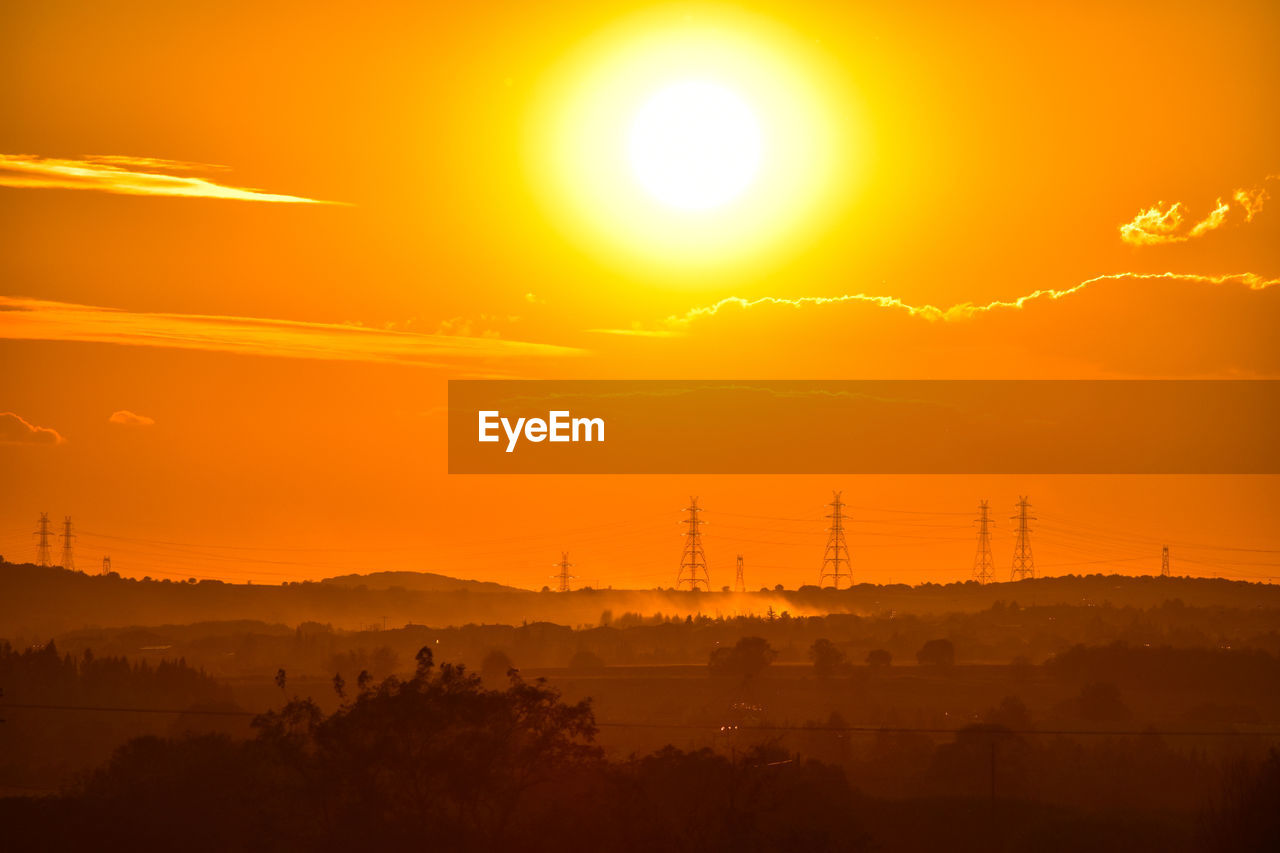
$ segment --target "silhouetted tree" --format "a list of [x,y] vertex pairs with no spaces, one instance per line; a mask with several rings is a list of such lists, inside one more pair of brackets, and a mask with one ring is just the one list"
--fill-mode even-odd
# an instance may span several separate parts
[[955,652],[953,643],[948,639],[933,639],[926,642],[918,652],[916,656],[919,664],[924,666],[951,667],[955,661]]
[[777,657],[777,653],[766,640],[760,637],[743,637],[732,647],[718,647],[710,654],[709,667],[713,674],[733,676],[748,679],[757,675],[770,665]]
[[986,723],[1017,731],[1029,729],[1031,725],[1030,712],[1026,705],[1018,696],[1008,696],[1003,698],[998,707],[988,710],[984,716]]
[[506,677],[509,671],[514,670],[514,665],[510,657],[504,652],[498,649],[492,649],[485,656],[481,665],[481,674],[485,679],[496,682]]
[[1273,747],[1263,762],[1254,765],[1240,761],[1226,769],[1220,789],[1201,818],[1201,836],[1205,850],[1233,853],[1237,851],[1280,851],[1280,752]]
[[577,671],[595,671],[605,669],[605,664],[604,660],[594,653],[585,649],[579,649],[569,661],[569,669]]
[[892,664],[892,654],[887,650],[881,648],[877,648],[868,652],[865,661],[869,666],[876,667],[886,667]]
[[1087,684],[1082,688],[1079,697],[1079,714],[1082,719],[1094,721],[1123,721],[1130,718],[1130,711],[1121,698],[1119,689],[1114,683],[1104,682]]
[[818,638],[809,649],[809,657],[819,678],[825,679],[830,677],[846,663],[846,654],[827,638]]

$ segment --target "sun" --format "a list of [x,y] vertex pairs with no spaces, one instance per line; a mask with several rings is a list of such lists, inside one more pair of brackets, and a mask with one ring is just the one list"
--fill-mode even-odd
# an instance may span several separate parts
[[526,160],[529,176],[551,219],[569,241],[613,263],[621,272],[676,286],[710,286],[721,278],[760,269],[802,250],[849,202],[867,156],[857,106],[842,68],[818,48],[816,37],[783,29],[774,21],[719,7],[690,14],[684,6],[625,19],[579,46],[548,73],[530,106]]
[[759,172],[765,148],[760,124],[750,105],[734,91],[711,80],[685,80],[662,87],[642,104],[630,125],[627,142],[628,161],[635,178],[645,192],[663,204],[679,210],[709,210],[728,204],[746,193]]

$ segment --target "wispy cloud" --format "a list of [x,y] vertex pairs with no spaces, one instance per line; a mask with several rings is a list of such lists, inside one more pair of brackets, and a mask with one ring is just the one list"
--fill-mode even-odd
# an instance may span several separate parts
[[47,445],[54,445],[64,443],[65,439],[54,429],[35,425],[13,412],[0,412],[0,444]]
[[255,189],[230,186],[192,175],[175,173],[225,171],[225,167],[152,158],[114,155],[97,155],[76,159],[59,159],[20,154],[0,154],[0,187],[88,190],[128,195],[219,199],[274,203],[329,204],[336,203],[289,195],[270,193]]
[[155,425],[155,420],[149,416],[140,415],[128,410],[121,410],[115,412],[108,418],[108,422],[113,424],[130,427],[149,427]]
[[1218,229],[1234,218],[1249,224],[1263,208],[1270,196],[1264,184],[1280,177],[1272,174],[1266,178],[1262,186],[1238,189],[1230,194],[1230,200],[1218,198],[1213,209],[1200,219],[1189,216],[1188,207],[1181,202],[1167,204],[1162,201],[1139,213],[1130,221],[1119,226],[1122,241],[1137,246],[1146,246],[1186,242]]
[[728,297],[710,305],[693,308],[681,315],[670,316],[656,328],[623,328],[590,330],[599,333],[629,336],[669,337],[684,331],[696,321],[714,316],[726,310],[747,310],[762,306],[780,306],[797,308],[854,303],[861,303],[901,312],[909,316],[933,322],[951,322],[968,320],[985,313],[1020,309],[1038,300],[1055,301],[1071,295],[1099,282],[1123,280],[1146,281],[1166,280],[1195,282],[1213,285],[1238,284],[1253,290],[1260,290],[1280,284],[1280,279],[1268,279],[1253,273],[1241,273],[1213,276],[1172,272],[1148,273],[1123,272],[1096,276],[1064,289],[1039,289],[1011,300],[997,300],[982,304],[967,302],[944,307],[929,305],[912,305],[896,297],[871,295],[860,293],[826,297],[802,297],[792,298],[765,296],[752,299]]
[[581,350],[556,345],[489,338],[412,332],[351,325],[226,316],[138,312],[31,299],[0,296],[0,339],[90,342],[293,358],[433,366],[503,359],[577,355]]

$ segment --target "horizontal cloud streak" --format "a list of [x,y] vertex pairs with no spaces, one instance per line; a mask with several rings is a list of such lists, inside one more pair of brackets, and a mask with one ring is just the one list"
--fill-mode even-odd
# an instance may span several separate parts
[[1213,276],[1167,272],[1151,274],[1124,272],[1096,276],[1064,289],[1040,289],[1011,300],[997,300],[984,304],[960,303],[944,308],[931,305],[911,305],[896,297],[862,294],[848,294],[831,297],[802,297],[792,298],[765,296],[752,299],[728,297],[710,305],[691,309],[682,315],[669,316],[659,328],[647,330],[642,328],[596,329],[591,331],[613,335],[665,337],[683,331],[696,321],[714,316],[727,309],[745,310],[760,306],[788,306],[796,308],[853,303],[861,303],[902,312],[909,316],[933,322],[964,321],[985,313],[1022,308],[1036,300],[1056,301],[1103,281],[1129,280],[1144,281],[1166,280],[1195,282],[1213,285],[1238,284],[1253,290],[1260,290],[1280,284],[1280,279],[1266,279],[1254,273],[1241,273]]
[[350,325],[225,316],[135,312],[41,300],[0,296],[0,339],[85,342],[209,351],[261,356],[429,366],[444,366],[464,361],[575,355],[580,350],[547,344],[389,330]]
[[336,203],[289,195],[267,193],[256,189],[232,187],[190,175],[176,175],[171,172],[209,171],[220,170],[224,167],[149,158],[102,155],[78,159],[58,159],[19,154],[0,154],[0,186],[15,188],[88,190],[128,195],[220,199],[273,203],[328,204]]

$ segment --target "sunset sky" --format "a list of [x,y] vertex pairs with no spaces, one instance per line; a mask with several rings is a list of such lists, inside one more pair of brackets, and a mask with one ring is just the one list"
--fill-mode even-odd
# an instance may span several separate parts
[[[420,4],[350,16],[313,4],[15,3],[0,10],[0,505],[0,555],[32,561],[38,513],[76,520],[78,567],[95,572],[105,554],[121,574],[276,583],[356,571],[415,569],[541,588],[566,549],[582,584],[672,586],[681,554],[680,511],[696,493],[707,510],[706,548],[713,588],[732,582],[734,554],[745,555],[749,587],[816,583],[825,543],[824,504],[841,488],[855,518],[848,535],[856,580],[949,582],[970,577],[978,499],[992,502],[998,576],[1008,577],[1013,502],[1028,494],[1039,518],[1032,544],[1042,574],[1159,571],[1160,544],[1169,543],[1176,573],[1280,579],[1280,482],[1274,477],[898,477],[448,476],[445,463],[445,391],[448,378],[1280,378],[1280,55],[1280,10],[1274,2],[1078,4],[1071,15],[1012,3],[490,4]],[[646,179],[645,114],[697,120],[709,102],[733,143],[750,137],[754,160],[724,174],[724,196],[672,196],[687,185]],[[715,83],[712,101],[688,100],[689,81]]]

